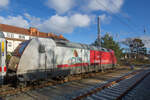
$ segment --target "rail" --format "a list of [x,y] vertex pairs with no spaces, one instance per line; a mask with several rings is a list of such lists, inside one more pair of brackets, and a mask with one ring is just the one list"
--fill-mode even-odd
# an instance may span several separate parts
[[86,100],[88,99],[93,100],[97,99],[108,100],[112,99],[113,100],[119,100],[133,88],[138,84],[147,76],[150,74],[150,70],[146,70],[142,69],[142,70],[135,71],[126,75],[121,77],[121,78],[118,79],[105,84],[94,89],[86,92],[86,90],[84,94],[80,94],[80,95],[72,99],[73,100],[82,100],[82,99]]

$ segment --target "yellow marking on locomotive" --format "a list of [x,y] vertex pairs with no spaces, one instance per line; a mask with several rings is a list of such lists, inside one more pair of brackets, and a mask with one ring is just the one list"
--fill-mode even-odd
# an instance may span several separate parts
[[2,41],[1,45],[2,47],[1,49],[3,53],[4,51],[4,41]]

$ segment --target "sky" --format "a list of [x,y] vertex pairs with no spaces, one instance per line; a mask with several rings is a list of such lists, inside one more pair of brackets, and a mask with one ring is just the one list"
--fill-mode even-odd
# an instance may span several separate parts
[[[120,41],[130,37],[131,38],[138,37],[145,40],[146,46],[150,48],[150,22],[149,17],[150,19],[150,14],[149,10],[150,8],[149,3],[150,5],[150,0],[0,0],[0,23],[6,24],[13,25],[25,28],[34,27],[43,32],[53,32],[57,34],[63,34],[65,38],[66,38],[71,41],[76,42],[90,44],[96,40],[97,36],[97,17],[100,16],[101,20],[101,34],[102,36],[106,34],[107,31],[111,36],[113,36],[115,41]],[[146,31],[145,35],[144,33],[144,27]]]

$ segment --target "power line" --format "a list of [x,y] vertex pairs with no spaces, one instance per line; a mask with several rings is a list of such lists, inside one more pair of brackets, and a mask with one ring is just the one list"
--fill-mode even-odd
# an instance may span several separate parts
[[[137,28],[139,26],[136,24],[132,22],[134,21],[130,21],[132,20],[126,17],[123,18],[127,19],[128,22],[137,29],[138,32],[140,30],[141,32],[141,29]],[[112,4],[115,5],[113,6],[117,8],[117,6],[113,1]],[[123,16],[124,16],[124,15],[123,14]],[[142,30],[143,32],[143,29]],[[147,30],[146,29],[146,31],[147,31]]]
[[[127,19],[128,22],[131,22],[129,23],[136,27],[137,25],[131,21],[131,19],[125,17],[123,18]],[[117,5],[113,2],[112,3],[117,10]]]
[[[143,35],[143,28],[142,30],[138,28],[137,29],[138,25],[132,22],[131,19],[124,17],[130,24],[126,23],[127,24],[129,25],[127,26],[131,25],[135,28],[132,30],[137,31],[141,31]],[[113,13],[113,12],[101,3],[102,6],[110,12]],[[116,9],[117,7],[117,6],[113,1],[112,4],[113,4]],[[145,32],[144,33],[145,35],[147,31],[149,31],[144,28]],[[114,15],[114,16],[120,18],[116,15]],[[120,19],[123,23],[125,22]],[[130,29],[132,28],[131,26]],[[100,3],[99,1],[98,3]]]
[[[135,31],[136,30],[132,28],[134,27],[132,27],[127,23],[122,20],[116,15],[114,15],[117,20],[122,24],[126,26],[130,29]],[[113,11],[104,6],[104,5],[97,0],[95,1],[102,6],[109,12],[110,12],[112,15]]]

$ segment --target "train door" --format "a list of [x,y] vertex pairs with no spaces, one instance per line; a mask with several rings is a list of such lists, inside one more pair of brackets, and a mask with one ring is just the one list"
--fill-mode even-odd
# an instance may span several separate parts
[[4,38],[0,38],[0,84],[3,84],[3,81],[6,74],[6,69],[7,71],[5,60],[6,62],[6,40]]

